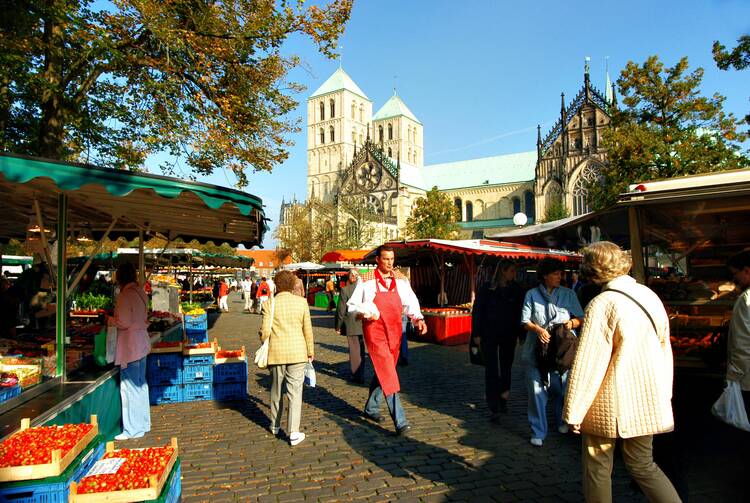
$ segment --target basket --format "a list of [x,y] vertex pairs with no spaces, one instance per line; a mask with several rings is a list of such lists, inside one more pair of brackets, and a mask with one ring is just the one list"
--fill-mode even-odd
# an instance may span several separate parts
[[191,330],[185,329],[185,339],[192,343],[197,343],[208,342],[208,333],[206,329],[200,330]]
[[206,331],[208,328],[207,314],[202,314],[200,315],[185,315],[185,329],[188,330]]
[[213,400],[213,384],[209,382],[205,383],[188,383],[183,385],[184,401],[187,402],[205,400]]
[[165,386],[182,384],[183,380],[183,368],[159,367],[148,368],[147,379],[149,387],[154,386]]
[[184,401],[183,386],[178,384],[179,385],[157,386],[149,386],[149,397],[151,405],[157,405],[167,403],[178,403]]
[[244,362],[217,364],[214,366],[213,377],[215,383],[246,383],[248,375],[248,366],[246,361]]
[[183,366],[194,365],[209,365],[214,364],[214,354],[192,354],[190,355],[183,355]]
[[200,383],[204,382],[213,383],[213,364],[201,364],[199,365],[185,365],[183,368],[183,383],[187,384],[190,383]]
[[241,400],[246,398],[247,394],[246,390],[248,385],[244,382],[233,382],[229,383],[218,383],[214,384],[214,400],[222,401],[225,400]]
[[161,368],[168,368],[177,369],[182,367],[182,354],[171,352],[169,353],[163,353],[149,354],[147,361],[147,368],[149,371]]
[[0,403],[4,402],[14,397],[19,395],[21,393],[21,389],[20,385],[16,384],[16,385],[8,387],[0,387]]

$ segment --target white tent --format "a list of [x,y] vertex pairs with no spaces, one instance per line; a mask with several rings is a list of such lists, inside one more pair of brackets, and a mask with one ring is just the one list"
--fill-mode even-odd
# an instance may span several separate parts
[[324,269],[325,266],[318,264],[310,262],[301,262],[299,263],[291,263],[283,266],[283,269],[288,270],[300,270],[307,271]]

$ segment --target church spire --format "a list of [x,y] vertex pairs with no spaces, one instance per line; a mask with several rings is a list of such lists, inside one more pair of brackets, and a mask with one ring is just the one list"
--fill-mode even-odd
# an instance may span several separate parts
[[585,59],[584,78],[585,96],[587,100],[590,98],[590,57],[586,55]]
[[608,104],[612,105],[614,102],[614,97],[612,88],[612,84],[609,73],[608,68],[608,63],[609,55],[605,59],[605,99]]
[[541,159],[542,155],[542,144],[541,131],[541,127],[538,123],[537,128],[537,149],[538,159]]

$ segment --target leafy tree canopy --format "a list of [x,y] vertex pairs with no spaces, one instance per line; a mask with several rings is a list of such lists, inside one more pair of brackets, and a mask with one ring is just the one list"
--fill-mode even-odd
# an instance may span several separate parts
[[240,185],[247,185],[246,169],[269,170],[287,158],[288,133],[298,130],[297,122],[285,116],[297,105],[291,96],[302,87],[286,80],[288,71],[301,63],[296,56],[282,56],[281,47],[290,35],[310,37],[322,53],[330,57],[350,15],[353,0],[333,0],[322,6],[303,6],[303,0],[178,1],[114,0],[107,4],[86,0],[32,2],[12,0],[6,4],[0,32],[0,146],[2,150],[66,160],[88,160],[90,152],[94,161],[125,168],[140,168],[149,154],[163,151],[184,158],[195,174],[207,175],[217,168],[230,168],[238,177]]
[[[750,67],[750,35],[742,35],[738,40],[738,45],[730,51],[727,51],[726,47],[716,40],[713,45],[713,53],[714,59],[718,67],[723,70],[728,70],[731,66],[736,70],[742,70]],[[747,124],[750,124],[750,112],[743,118]]]
[[724,97],[717,93],[710,97],[701,96],[699,88],[703,77],[703,68],[688,73],[688,59],[683,57],[673,68],[665,67],[657,56],[651,56],[641,66],[631,60],[621,72],[618,85],[624,107],[613,111],[611,126],[603,134],[603,146],[608,150],[609,164],[603,168],[601,181],[590,184],[590,192],[594,208],[602,208],[615,203],[618,194],[626,191],[629,184],[641,181],[668,178],[698,173],[740,168],[750,164],[747,158],[741,155],[739,144],[747,137],[737,131],[737,122],[733,115],[723,112]]
[[426,238],[443,239],[454,239],[458,232],[458,210],[448,195],[440,192],[435,185],[423,198],[417,199],[413,210],[406,222],[406,233],[410,239],[422,239]]

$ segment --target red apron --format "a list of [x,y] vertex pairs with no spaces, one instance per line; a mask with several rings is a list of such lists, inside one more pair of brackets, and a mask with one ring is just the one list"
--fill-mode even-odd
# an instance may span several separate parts
[[[363,320],[363,333],[374,369],[384,394],[388,396],[399,391],[400,387],[396,366],[399,355],[402,333],[402,303],[396,287],[396,278],[392,277],[390,288],[386,289],[384,280],[376,269],[375,275],[376,287],[376,294],[373,301],[380,313],[379,320]],[[381,283],[384,287],[381,292]]]

